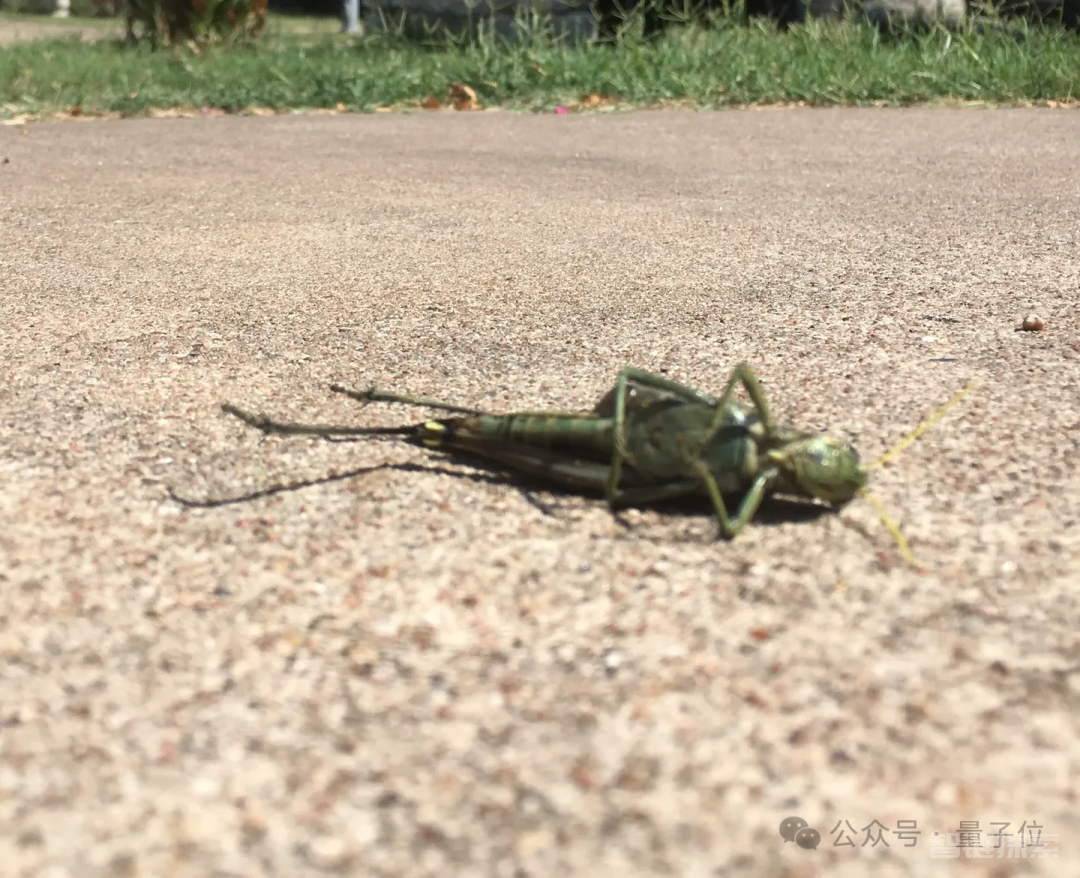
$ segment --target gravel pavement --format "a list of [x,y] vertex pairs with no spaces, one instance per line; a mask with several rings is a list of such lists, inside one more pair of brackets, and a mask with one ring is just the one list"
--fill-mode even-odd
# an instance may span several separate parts
[[[1057,110],[787,110],[568,116],[497,113],[141,120],[0,127],[0,497],[0,863],[11,878],[405,876],[1006,876],[1080,873],[1080,465],[1080,113]],[[359,405],[327,392],[327,384],[376,385],[496,410],[589,407],[632,364],[717,392],[738,360],[755,366],[781,420],[851,438],[868,460],[883,452],[974,377],[979,387],[872,482],[924,565],[908,568],[868,503],[815,517],[781,506],[727,544],[701,506],[611,514],[595,499],[523,491],[468,466],[392,442],[336,443],[262,436],[218,410],[223,400],[288,419],[375,425],[418,421],[423,410]],[[168,495],[218,500],[303,481],[308,486],[211,508],[186,508]],[[817,851],[784,842],[778,827],[796,815],[821,833]],[[968,851],[946,842],[973,820],[985,835]],[[1031,311],[1047,321],[1044,332],[1015,331]],[[916,822],[913,848],[894,836],[902,820]]]

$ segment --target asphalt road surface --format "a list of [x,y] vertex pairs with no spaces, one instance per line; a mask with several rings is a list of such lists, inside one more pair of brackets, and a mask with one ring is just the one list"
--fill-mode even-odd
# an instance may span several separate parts
[[[1080,861],[1080,466],[1080,113],[1058,110],[784,110],[545,117],[499,113],[105,121],[0,127],[0,595],[0,857],[5,875],[49,878],[315,876],[874,876],[1074,874]],[[610,515],[602,501],[536,491],[399,443],[265,437],[219,411],[224,401],[293,420],[381,425],[422,420],[424,410],[357,404],[327,391],[331,381],[433,395],[484,409],[587,408],[632,364],[717,392],[739,360],[756,368],[780,420],[852,440],[868,460],[882,453],[973,378],[979,386],[872,483],[923,564],[911,569],[866,501],[823,516],[780,505],[729,544],[700,505]],[[797,816],[822,838],[816,851],[783,840],[780,824]],[[305,481],[309,485],[207,509],[171,499],[222,500]],[[1044,332],[1015,331],[1032,311],[1046,321]]]
[[108,39],[122,39],[125,35],[122,18],[119,27],[108,19],[88,26],[83,19],[76,24],[69,23],[67,19],[58,19],[42,17],[28,18],[0,19],[0,46],[18,42],[40,39],[50,39],[77,38],[81,41],[94,41]]

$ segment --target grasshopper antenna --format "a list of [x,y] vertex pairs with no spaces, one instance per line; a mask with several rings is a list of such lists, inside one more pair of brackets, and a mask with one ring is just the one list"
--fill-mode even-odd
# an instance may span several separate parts
[[881,500],[866,488],[862,488],[859,492],[870,504],[892,536],[902,556],[912,567],[920,568],[921,566],[899,528],[888,514]]
[[[893,446],[889,451],[867,465],[868,470],[882,466],[890,462],[940,420],[976,386],[976,381],[972,379],[946,403]],[[921,567],[900,530],[888,514],[882,502],[865,487],[858,491],[868,501],[892,536],[901,554],[908,563],[917,568]]]
[[946,403],[933,414],[879,458],[867,465],[867,469],[877,468],[890,462],[941,419],[953,407],[977,385],[973,378]]

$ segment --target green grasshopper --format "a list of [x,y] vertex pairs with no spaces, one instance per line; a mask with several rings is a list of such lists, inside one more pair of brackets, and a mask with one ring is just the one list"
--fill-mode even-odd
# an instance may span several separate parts
[[[828,436],[802,431],[776,423],[756,377],[747,365],[741,363],[733,372],[719,399],[649,372],[627,367],[620,373],[615,387],[589,412],[519,412],[500,416],[431,399],[398,395],[373,388],[363,392],[332,384],[331,390],[364,402],[380,401],[414,405],[460,415],[403,427],[365,428],[302,425],[279,422],[226,405],[222,409],[266,433],[336,436],[389,435],[404,437],[412,443],[450,453],[467,453],[576,489],[603,493],[611,507],[644,505],[691,494],[705,493],[711,500],[723,536],[730,538],[738,534],[757,512],[765,496],[776,493],[822,501],[837,509],[865,489],[866,473],[854,448]],[[744,493],[735,515],[730,515],[722,495]],[[737,384],[744,386],[753,406],[737,403],[733,397]]]

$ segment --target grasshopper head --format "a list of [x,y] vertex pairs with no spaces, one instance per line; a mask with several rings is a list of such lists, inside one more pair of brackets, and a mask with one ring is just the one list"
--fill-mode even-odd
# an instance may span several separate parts
[[784,471],[798,492],[834,505],[840,505],[852,499],[866,483],[867,475],[855,449],[850,445],[824,435],[814,435],[790,442],[779,449],[770,450],[767,454],[770,460]]

